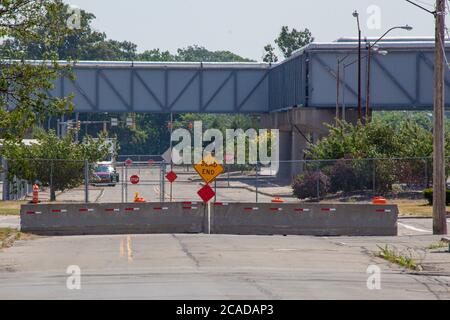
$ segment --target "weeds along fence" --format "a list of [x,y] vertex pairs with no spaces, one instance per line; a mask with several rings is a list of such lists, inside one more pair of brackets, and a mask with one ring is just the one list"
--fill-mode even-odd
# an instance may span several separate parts
[[[298,161],[280,161],[269,166],[257,165],[224,165],[224,171],[211,186],[217,194],[212,201],[234,202],[269,202],[278,196],[288,201],[301,201],[340,200],[344,197],[353,197],[367,202],[373,195],[403,195],[413,198],[422,198],[424,189],[432,187],[433,179],[433,162],[431,158],[378,158],[373,159],[304,160]],[[98,164],[87,161],[44,159],[10,159],[2,161],[1,176],[3,182],[0,190],[3,200],[31,200],[34,183],[41,187],[39,197],[41,201],[55,200],[69,202],[132,202],[136,193],[145,196],[146,200],[159,202],[174,201],[200,201],[197,193],[204,183],[191,165],[172,166],[164,162],[159,155],[118,156],[114,172],[97,172]],[[165,175],[173,170],[178,176],[174,183],[169,183]],[[450,157],[446,166],[447,177],[450,177]],[[132,183],[132,176],[140,178],[137,184]]]

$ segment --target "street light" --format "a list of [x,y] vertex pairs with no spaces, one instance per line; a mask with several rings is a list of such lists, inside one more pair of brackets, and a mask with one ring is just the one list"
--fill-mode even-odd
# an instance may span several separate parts
[[360,26],[359,13],[355,10],[352,15],[356,18],[357,22],[358,32],[358,118],[361,122],[362,116],[362,105],[361,96],[362,92],[361,83],[361,30]]
[[[337,68],[336,81],[337,79],[336,88],[336,121],[337,123],[340,117],[340,110],[339,112],[340,107],[339,103],[340,97],[340,88],[341,78],[340,74],[341,64],[351,55],[349,54],[348,54],[342,58],[337,58]],[[343,109],[342,115],[342,119],[345,120],[345,106]],[[344,87],[343,94],[343,98],[345,93],[345,89]],[[344,69],[344,79],[345,77],[345,67]]]
[[397,26],[393,27],[388,30],[377,40],[372,44],[369,42],[367,42],[367,60],[366,93],[366,102],[365,119],[366,123],[370,118],[370,93],[371,95],[370,89],[371,67],[372,50],[377,52],[382,55],[386,55],[388,53],[384,50],[378,50],[377,43],[381,41],[384,37],[392,31],[398,29],[402,29],[410,32],[413,28],[408,25],[404,26]]

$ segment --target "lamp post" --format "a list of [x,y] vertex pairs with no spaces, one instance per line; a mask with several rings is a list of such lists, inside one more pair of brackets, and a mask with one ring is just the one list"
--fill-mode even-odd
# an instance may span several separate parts
[[370,113],[370,96],[371,92],[370,87],[371,73],[371,69],[372,51],[376,51],[380,54],[385,55],[388,53],[385,51],[378,51],[377,46],[377,43],[381,41],[387,34],[394,30],[399,29],[410,31],[414,28],[410,27],[412,26],[407,25],[403,26],[399,26],[393,27],[388,30],[377,40],[373,43],[367,42],[366,49],[367,47],[367,64],[366,99],[365,121],[367,122],[370,121],[371,116]]
[[[340,98],[340,94],[341,74],[340,76],[341,64],[351,55],[349,54],[348,54],[342,58],[337,58],[337,70],[336,81],[337,79],[336,88],[336,124],[340,117],[340,110],[339,112],[340,107],[340,103],[339,102]],[[343,105],[342,119],[345,121],[345,106]],[[343,98],[345,94],[345,87],[343,90]],[[343,71],[344,75],[344,80],[345,78],[345,67]],[[342,101],[345,101],[344,97]]]
[[362,118],[362,100],[361,93],[362,95],[361,78],[361,30],[360,26],[359,13],[355,10],[352,15],[356,18],[357,22],[358,32],[358,118],[361,122]]

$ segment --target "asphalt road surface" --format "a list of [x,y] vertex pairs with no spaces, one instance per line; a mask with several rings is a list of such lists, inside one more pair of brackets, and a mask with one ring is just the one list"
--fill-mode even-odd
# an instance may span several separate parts
[[[204,185],[197,173],[192,171],[192,167],[188,173],[184,167],[177,167],[174,169],[178,176],[177,180],[172,185],[165,179],[164,188],[160,182],[161,171],[159,166],[150,168],[147,166],[141,167],[138,166],[129,168],[125,171],[122,167],[117,168],[120,176],[120,183],[115,186],[99,185],[89,187],[89,198],[91,202],[115,203],[116,202],[132,202],[137,191],[146,201],[155,202],[160,201],[163,187],[166,201],[187,201],[202,201],[197,193]],[[210,186],[216,190],[217,195],[214,200],[225,202],[254,202],[257,200],[263,202],[269,202],[276,196],[281,196],[288,202],[298,201],[292,195],[292,189],[288,186],[281,187],[272,183],[268,177],[259,177],[243,175],[239,173],[234,173],[229,176],[225,174],[220,177],[216,183],[212,183]],[[57,200],[62,201],[77,202],[84,201],[85,194],[83,186],[58,195]],[[135,185],[131,184],[129,180],[132,175],[138,175],[140,179],[139,184]],[[170,167],[167,166],[166,173],[170,171]],[[258,197],[256,191],[256,186],[258,186]]]
[[[282,237],[278,236],[173,235],[140,235],[45,237],[17,242],[13,247],[0,251],[0,299],[211,299],[450,299],[450,272],[444,273],[419,275],[390,264],[372,255],[378,245],[393,243],[423,246],[436,243],[440,238],[429,235],[431,223],[430,219],[402,219],[399,228],[401,237],[340,237],[336,238],[297,236]],[[369,290],[367,286],[368,275],[367,268],[376,264],[381,270],[381,290]],[[67,286],[68,276],[66,272],[69,266],[78,266],[81,272],[81,290],[69,290]],[[430,265],[449,266],[448,253],[442,252],[434,255]],[[11,223],[10,217],[2,217],[1,223]]]

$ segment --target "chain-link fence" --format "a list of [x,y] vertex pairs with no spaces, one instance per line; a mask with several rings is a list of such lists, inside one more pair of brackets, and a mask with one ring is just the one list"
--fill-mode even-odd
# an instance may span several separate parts
[[[305,201],[370,201],[373,196],[402,197],[413,199],[423,199],[423,190],[432,187],[433,169],[433,162],[431,158],[390,158],[388,159],[352,159],[297,161],[284,161],[267,166],[257,165],[224,165],[224,172],[210,185],[216,194],[212,201],[223,202],[269,202],[280,197],[284,202]],[[2,200],[32,200],[33,185],[39,185],[39,201],[84,202],[132,202],[136,200],[155,202],[184,201],[202,201],[197,193],[205,184],[192,165],[177,166],[164,162],[160,156],[122,156],[114,163],[102,162],[93,164],[86,161],[52,160],[44,159],[11,159],[2,165]],[[177,178],[171,183],[167,175],[173,171]],[[447,177],[450,176],[450,159],[447,159]]]

